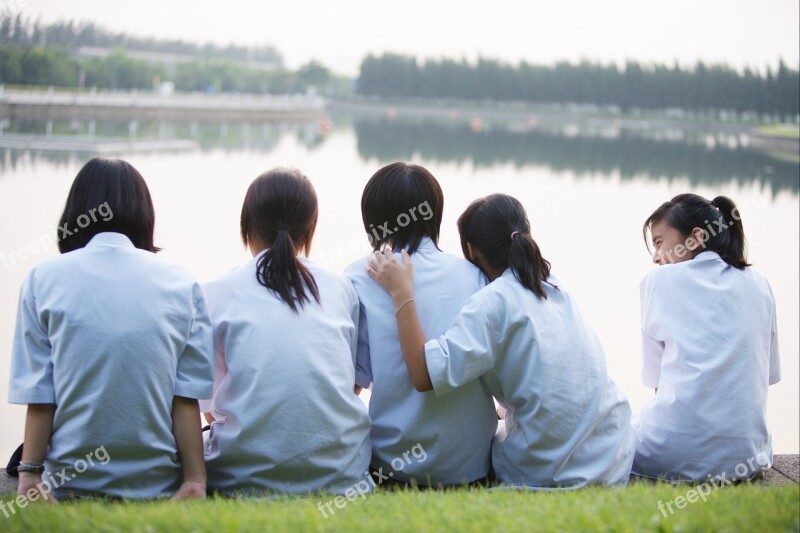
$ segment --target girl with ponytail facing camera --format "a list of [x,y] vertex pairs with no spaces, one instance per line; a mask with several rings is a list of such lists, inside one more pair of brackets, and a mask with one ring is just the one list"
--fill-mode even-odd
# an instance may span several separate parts
[[[681,194],[664,203],[647,218],[643,226],[645,243],[649,232],[654,246],[653,261],[660,266],[641,281],[641,310],[643,349],[643,383],[656,389],[656,395],[633,420],[638,445],[632,473],[642,476],[670,480],[705,481],[724,478],[730,481],[758,476],[772,464],[771,439],[766,420],[767,388],[780,380],[775,304],[768,280],[750,267],[745,254],[745,237],[739,210],[731,199],[720,195],[711,201],[694,194]],[[739,468],[742,464],[749,465],[745,473]]]
[[496,194],[474,201],[457,221],[464,255],[487,275],[492,282],[472,296],[449,329],[436,339],[426,340],[418,321],[412,288],[413,266],[405,251],[400,262],[390,253],[375,252],[367,271],[392,296],[403,353],[411,378],[417,389],[441,395],[479,378],[506,410],[506,434],[499,433],[492,445],[492,460],[495,473],[504,485],[541,489],[576,488],[590,484],[626,485],[635,450],[628,401],[607,375],[604,353],[597,337],[578,308],[571,293],[551,271],[530,233],[528,218],[521,204],[510,196]]
[[254,256],[251,261],[205,286],[214,330],[215,372],[213,400],[201,404],[211,425],[204,442],[209,488],[226,494],[272,492],[282,493],[341,492],[367,478],[371,453],[369,417],[361,400],[354,394],[357,327],[359,308],[357,293],[346,279],[320,268],[298,254],[309,252],[318,216],[317,196],[309,179],[295,169],[276,168],[259,176],[247,190],[241,216],[241,237]]

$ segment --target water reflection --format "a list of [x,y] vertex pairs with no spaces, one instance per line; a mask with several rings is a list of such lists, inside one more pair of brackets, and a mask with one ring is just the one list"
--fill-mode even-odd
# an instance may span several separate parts
[[589,174],[609,175],[617,171],[623,180],[643,178],[688,178],[693,185],[710,185],[729,182],[770,184],[773,192],[788,191],[796,195],[800,186],[800,166],[736,144],[717,143],[710,147],[704,136],[692,137],[683,136],[682,140],[659,140],[623,131],[613,135],[578,135],[538,130],[518,131],[496,128],[477,132],[468,124],[448,124],[443,122],[363,119],[354,122],[359,154],[366,159],[374,158],[382,161],[410,159],[414,156],[438,162],[470,162],[476,167],[490,167],[501,164],[512,164],[518,168],[531,165],[544,166],[556,171],[569,170],[579,176]]
[[331,121],[249,123],[245,122],[85,121],[2,120],[0,134],[33,134],[42,139],[66,137],[88,139],[86,151],[69,153],[55,150],[6,150],[0,161],[0,173],[16,167],[21,157],[30,157],[31,161],[44,160],[59,165],[74,164],[75,155],[84,160],[93,154],[91,140],[193,140],[200,151],[216,150],[272,152],[285,135],[291,135],[310,152],[324,144],[332,129],[355,132],[358,155],[365,160],[377,159],[382,162],[417,158],[437,162],[471,163],[476,169],[511,163],[514,167],[543,166],[555,171],[569,171],[579,177],[585,175],[619,175],[623,180],[687,178],[692,185],[753,184],[768,186],[774,195],[784,190],[796,195],[800,189],[800,169],[795,152],[783,158],[750,148],[745,134],[714,135],[690,130],[646,130],[521,127],[514,123],[477,125],[471,122],[433,119],[355,118],[340,116]]
[[[6,148],[0,160],[0,172],[16,168],[20,160],[28,158],[33,162],[41,160],[58,165],[72,164],[77,154],[80,159],[87,159],[99,153],[95,146],[110,141],[157,141],[165,141],[163,152],[172,152],[166,141],[177,140],[190,140],[195,142],[198,149],[203,152],[214,150],[272,152],[285,135],[292,135],[309,150],[321,144],[327,131],[317,121],[307,122],[266,122],[262,123],[230,122],[101,121],[48,121],[28,119],[3,120],[0,126],[0,148],[5,134],[9,138],[32,135],[39,141],[53,140],[53,149],[30,149],[22,150]],[[77,151],[62,151],[55,144],[62,139],[80,140],[85,147]]]

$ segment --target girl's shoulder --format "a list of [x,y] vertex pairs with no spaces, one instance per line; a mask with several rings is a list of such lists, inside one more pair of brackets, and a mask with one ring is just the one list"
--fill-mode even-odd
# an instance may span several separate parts
[[653,291],[657,287],[671,286],[684,280],[690,278],[695,278],[697,274],[692,267],[697,265],[689,265],[693,260],[679,263],[660,265],[652,268],[642,279],[640,283],[640,289]]
[[45,260],[34,266],[27,277],[43,280],[54,278],[60,280],[77,278],[97,270],[95,263],[110,273],[120,274],[122,278],[133,276],[141,279],[172,286],[196,285],[197,278],[183,265],[152,252],[131,247],[119,248],[119,254],[112,260],[96,256],[97,249],[84,247]]
[[334,271],[316,264],[313,260],[304,257],[300,257],[301,261],[313,276],[320,292],[321,296],[325,293],[335,292],[343,294],[353,301],[358,302],[358,297],[352,281],[346,275],[338,273]]

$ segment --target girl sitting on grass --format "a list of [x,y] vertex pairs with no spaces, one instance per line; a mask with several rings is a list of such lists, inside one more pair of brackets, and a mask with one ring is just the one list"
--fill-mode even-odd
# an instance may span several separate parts
[[[363,257],[352,264],[344,273],[352,282],[360,299],[359,337],[356,376],[357,385],[371,390],[369,409],[372,426],[372,456],[371,471],[394,471],[391,482],[422,487],[446,487],[469,483],[484,483],[490,475],[491,443],[498,424],[493,399],[477,379],[446,396],[417,394],[403,362],[394,313],[388,295],[365,273]],[[426,168],[396,161],[381,168],[367,182],[362,195],[362,216],[365,229],[375,252],[384,246],[407,250],[415,264],[414,290],[424,301],[417,308],[423,330],[432,336],[442,334],[453,321],[470,296],[486,285],[486,280],[478,268],[467,261],[444,252],[438,246],[444,199],[439,183]],[[421,446],[427,453],[426,461],[414,461],[399,471],[392,468],[392,460],[416,446]],[[374,231],[388,220],[390,226],[408,216],[413,213],[414,221],[393,231]]]
[[241,237],[252,253],[254,259],[205,286],[214,329],[215,361],[214,393],[207,419],[213,422],[204,442],[210,489],[227,494],[269,492],[287,493],[342,492],[353,486],[371,487],[367,480],[371,453],[370,422],[365,406],[354,392],[359,298],[349,281],[297,255],[310,250],[318,215],[317,196],[309,179],[297,170],[278,168],[259,176],[247,190],[241,215]]
[[59,256],[41,263],[30,272],[21,289],[13,347],[9,403],[28,404],[18,492],[32,500],[44,495],[51,502],[62,496],[105,495],[129,498],[153,498],[165,496],[204,498],[207,490],[197,401],[211,393],[213,370],[211,326],[201,287],[186,270],[156,257],[153,241],[154,211],[147,185],[138,171],[125,161],[94,158],[81,169],[72,184],[59,225]]
[[402,264],[390,251],[376,252],[367,267],[369,273],[392,297],[402,349],[411,379],[419,392],[433,389],[438,396],[479,378],[506,409],[506,434],[496,437],[492,451],[494,470],[502,484],[544,489],[581,487],[589,484],[626,485],[634,452],[634,441],[630,423],[630,409],[626,399],[607,375],[605,358],[599,341],[578,308],[570,292],[551,272],[530,232],[527,216],[520,202],[509,196],[496,194],[474,201],[457,221],[464,255],[487,275],[492,282],[471,297],[451,327],[436,339],[427,340],[420,326],[414,299],[412,264],[407,252],[402,251]]
[[[740,215],[733,201],[723,195],[711,201],[694,194],[682,194],[663,204],[648,217],[643,226],[645,242],[649,231],[654,247],[653,261],[660,266],[645,277],[641,284],[641,313],[643,344],[643,379],[645,386],[656,388],[656,395],[633,421],[637,439],[637,450],[632,472],[641,476],[671,480],[707,481],[712,477],[722,476],[729,481],[757,476],[772,464],[771,439],[766,420],[767,387],[780,379],[775,304],[768,281],[749,265],[745,256],[745,238]],[[746,471],[736,467],[742,464],[748,465]]]

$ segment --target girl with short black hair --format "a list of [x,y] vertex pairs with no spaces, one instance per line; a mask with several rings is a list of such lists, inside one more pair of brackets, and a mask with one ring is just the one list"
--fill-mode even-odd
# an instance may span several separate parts
[[[393,482],[430,487],[485,483],[490,473],[491,442],[498,425],[493,398],[477,380],[444,397],[428,394],[417,394],[403,364],[394,311],[386,294],[365,272],[366,261],[362,258],[350,265],[344,273],[353,282],[360,300],[359,336],[356,379],[357,386],[371,389],[369,408],[372,422],[372,466],[375,471],[393,471],[392,460],[416,445],[421,446],[427,453],[425,462],[412,462],[393,474]],[[432,336],[444,333],[468,299],[486,284],[485,276],[472,264],[439,249],[438,243],[443,207],[442,189],[431,172],[421,165],[393,162],[378,169],[366,183],[361,199],[363,227],[375,251],[385,246],[397,252],[404,250],[413,257],[417,268],[414,289],[424,300],[418,307],[422,328]]]
[[[9,402],[28,405],[22,461],[19,467],[19,494],[32,497],[38,490],[53,502],[54,496],[106,495],[128,498],[205,497],[206,481],[198,416],[198,400],[209,396],[213,378],[211,325],[201,287],[187,271],[154,255],[153,234],[155,217],[149,190],[139,171],[123,160],[95,158],[85,164],[72,184],[58,228],[60,256],[37,265],[22,284],[13,349]],[[55,472],[66,472],[66,478],[56,477]]]

